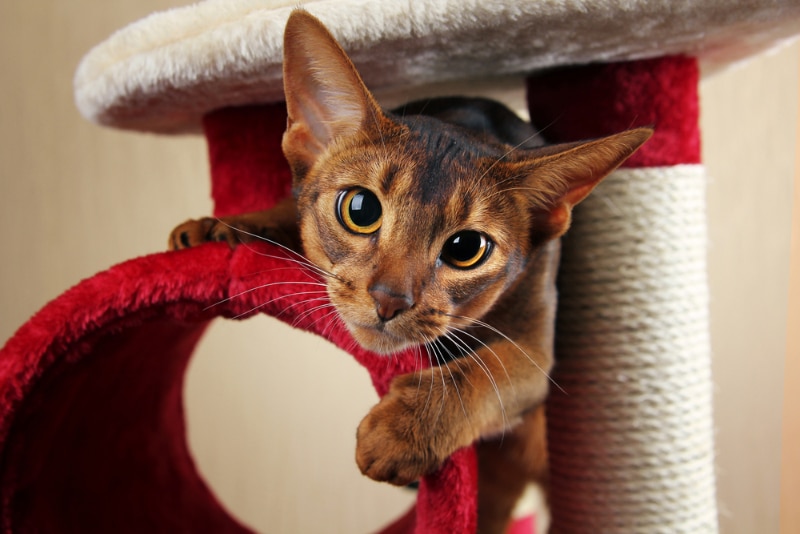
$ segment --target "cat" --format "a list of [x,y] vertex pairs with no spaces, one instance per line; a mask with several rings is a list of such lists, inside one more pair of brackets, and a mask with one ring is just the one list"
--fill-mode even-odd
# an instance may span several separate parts
[[547,146],[533,128],[499,103],[484,99],[452,97],[412,103],[388,113],[381,109],[342,48],[319,20],[299,8],[290,15],[284,34],[284,85],[289,122],[281,146],[292,170],[294,197],[265,212],[188,221],[172,231],[169,248],[180,249],[211,241],[226,241],[232,245],[256,239],[272,239],[304,255],[323,274],[329,298],[355,341],[368,350],[388,355],[418,345],[439,365],[395,378],[386,394],[358,426],[356,460],[364,475],[403,486],[436,469],[454,451],[477,442],[479,463],[479,532],[504,532],[514,505],[529,480],[546,480],[545,418],[542,406],[551,382],[559,239],[570,226],[572,208],[651,136],[651,128],[637,128],[596,140]]

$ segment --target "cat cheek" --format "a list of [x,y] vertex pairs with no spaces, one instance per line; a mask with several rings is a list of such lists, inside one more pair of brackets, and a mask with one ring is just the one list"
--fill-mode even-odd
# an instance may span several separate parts
[[488,310],[494,302],[494,294],[489,294],[485,291],[458,308],[456,314],[476,319],[480,319]]
[[483,317],[489,311],[499,298],[506,286],[506,280],[504,279],[494,280],[489,283],[485,283],[473,291],[469,298],[464,299],[455,306],[457,315],[466,316],[476,319]]

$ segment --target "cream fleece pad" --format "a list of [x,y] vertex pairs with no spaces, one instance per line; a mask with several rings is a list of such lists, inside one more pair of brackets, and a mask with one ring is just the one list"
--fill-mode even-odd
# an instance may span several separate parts
[[74,81],[78,108],[85,117],[98,123],[119,128],[165,133],[197,131],[204,113],[225,106],[282,101],[282,40],[284,24],[291,10],[300,4],[323,21],[351,55],[367,84],[378,94],[401,91],[424,95],[426,86],[447,81],[489,79],[524,74],[552,66],[633,59],[675,54],[699,56],[707,69],[714,69],[775,45],[800,32],[800,1],[792,0],[323,0],[303,2],[274,0],[208,0],[200,3],[157,13],[121,29],[88,53],[79,65]]

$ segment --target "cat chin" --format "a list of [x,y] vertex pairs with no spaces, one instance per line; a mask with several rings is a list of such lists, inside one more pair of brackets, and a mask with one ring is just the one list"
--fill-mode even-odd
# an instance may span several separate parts
[[390,356],[398,353],[410,347],[420,345],[421,343],[397,337],[390,334],[383,330],[379,330],[372,327],[346,324],[347,327],[355,341],[363,348],[381,355]]

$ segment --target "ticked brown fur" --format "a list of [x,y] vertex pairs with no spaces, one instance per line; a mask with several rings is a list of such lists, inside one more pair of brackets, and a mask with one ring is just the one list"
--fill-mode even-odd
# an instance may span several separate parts
[[[649,138],[651,129],[635,129],[590,142],[541,147],[532,129],[500,105],[485,100],[449,99],[410,105],[392,114],[381,110],[344,51],[317,19],[298,9],[287,22],[284,45],[284,80],[289,120],[282,147],[293,172],[295,199],[261,213],[187,222],[172,231],[171,248],[181,248],[212,240],[225,240],[232,244],[266,236],[296,249],[324,273],[329,298],[358,344],[386,355],[414,345],[436,365],[395,379],[386,395],[359,424],[356,459],[362,472],[374,479],[403,485],[437,468],[454,450],[479,442],[479,531],[503,532],[514,504],[528,481],[545,477],[544,415],[541,406],[549,387],[549,372],[553,364],[553,328],[556,299],[555,281],[560,237],[569,227],[572,207]],[[350,208],[348,192],[365,192],[380,205],[380,216],[355,226],[341,210]],[[473,243],[481,257],[473,263],[456,261],[472,251],[465,243]]]

